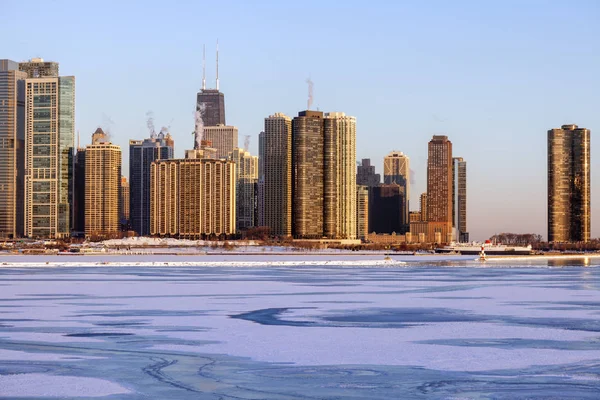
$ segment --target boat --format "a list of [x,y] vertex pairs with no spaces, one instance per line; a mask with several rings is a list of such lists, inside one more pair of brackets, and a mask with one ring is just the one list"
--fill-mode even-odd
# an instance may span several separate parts
[[436,253],[449,254],[474,255],[481,255],[482,251],[486,255],[530,255],[534,253],[531,245],[523,246],[517,246],[491,243],[488,239],[485,243],[472,242],[470,243],[461,243],[453,242],[446,246],[434,249]]

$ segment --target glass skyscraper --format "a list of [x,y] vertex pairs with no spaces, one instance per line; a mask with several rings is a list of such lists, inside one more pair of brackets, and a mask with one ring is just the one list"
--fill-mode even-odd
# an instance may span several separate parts
[[75,80],[74,76],[58,77],[58,62],[45,62],[41,59],[33,59],[29,62],[20,63],[19,68],[28,74],[25,81],[26,95],[25,120],[26,120],[25,147],[25,235],[29,237],[44,238],[60,238],[70,236],[70,211],[72,200],[73,182],[72,178],[73,162],[75,99]]
[[150,202],[151,194],[150,190],[151,176],[151,163],[157,160],[170,159],[174,158],[174,144],[169,133],[165,137],[161,132],[160,135],[143,140],[130,140],[129,144],[130,170],[130,217],[131,227],[137,234],[141,236],[150,234]]

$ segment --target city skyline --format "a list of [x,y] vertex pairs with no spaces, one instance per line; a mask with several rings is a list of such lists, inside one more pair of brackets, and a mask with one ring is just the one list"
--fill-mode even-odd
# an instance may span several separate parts
[[[321,5],[324,13],[313,22],[301,22],[279,38],[271,39],[272,28],[258,27],[256,22],[288,10],[294,6],[241,6],[229,16],[232,28],[219,27],[222,6],[203,5],[204,27],[181,29],[177,26],[193,26],[191,19],[199,6],[168,10],[149,3],[141,12],[145,17],[163,21],[163,28],[125,24],[141,11],[136,3],[123,5],[109,37],[94,30],[74,16],[82,10],[76,3],[69,3],[60,14],[41,2],[35,6],[54,15],[59,26],[54,37],[40,35],[42,12],[31,21],[31,30],[23,30],[15,41],[7,41],[5,57],[20,62],[36,56],[61,63],[61,74],[77,76],[76,129],[83,134],[114,120],[110,130],[115,143],[126,149],[128,140],[148,137],[145,113],[154,110],[157,126],[167,125],[178,144],[186,141],[193,126],[193,106],[202,81],[202,43],[212,52],[216,37],[220,46],[220,88],[228,97],[227,122],[239,128],[240,135],[251,135],[250,153],[256,154],[264,116],[280,112],[291,116],[306,107],[308,75],[314,83],[314,108],[345,112],[357,117],[357,159],[370,158],[378,173],[383,173],[383,156],[395,148],[410,156],[414,179],[410,196],[414,211],[426,184],[426,141],[434,134],[447,135],[469,163],[469,230],[472,239],[480,240],[502,231],[529,232],[547,235],[545,134],[549,127],[573,123],[594,130],[600,123],[595,111],[598,96],[593,89],[600,60],[595,39],[598,29],[593,22],[598,13],[597,3],[581,2],[576,8],[562,1],[543,6],[517,3],[487,4],[460,2],[451,6],[440,2],[433,8],[410,3],[367,9],[354,2],[341,12],[328,3]],[[567,13],[581,22],[581,31],[558,32],[545,23]],[[7,22],[0,29],[9,38],[27,12],[8,3]],[[352,49],[360,54],[356,63],[340,65],[328,51],[336,46],[343,51]],[[600,223],[595,223],[600,197],[593,195],[600,178],[592,172],[592,237],[600,237]],[[335,10],[343,13],[346,23],[321,24],[326,13]],[[576,102],[550,97],[556,90],[574,93]],[[379,24],[367,23],[355,32],[348,28],[366,15]],[[300,59],[295,54],[309,45],[315,53]],[[363,99],[376,88],[376,101],[371,104]],[[78,35],[64,45],[67,33],[77,28]],[[108,8],[93,9],[95,15],[108,17]],[[426,33],[416,29],[425,20],[431,28]],[[580,57],[587,61],[574,66],[567,60]],[[402,15],[407,24],[386,23]],[[515,28],[511,33],[502,28],[509,19]],[[460,17],[464,22],[457,30],[452,17]],[[208,68],[207,82],[214,82],[214,70]],[[180,157],[187,146],[176,146],[176,157]],[[127,38],[117,46],[112,45],[111,38]],[[416,60],[412,63],[398,62],[408,55]],[[124,158],[123,174],[128,177],[128,164]],[[174,64],[172,60],[187,59],[188,63]],[[503,201],[507,193],[512,201]]]

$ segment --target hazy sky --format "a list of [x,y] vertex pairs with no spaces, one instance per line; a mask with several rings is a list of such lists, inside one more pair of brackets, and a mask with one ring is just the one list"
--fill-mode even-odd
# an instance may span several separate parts
[[307,77],[314,81],[314,107],[324,111],[342,111],[357,117],[357,159],[370,158],[382,174],[382,158],[391,150],[403,151],[410,157],[413,176],[411,208],[418,208],[418,195],[426,189],[427,144],[433,134],[449,135],[455,156],[463,156],[468,164],[468,227],[473,239],[484,239],[499,231],[546,233],[546,130],[571,122],[592,130],[592,236],[600,237],[600,181],[595,134],[600,132],[600,2],[596,1],[285,1],[96,1],[54,1],[2,2],[1,57],[21,61],[36,57],[59,62],[61,75],[76,75],[76,123],[84,145],[98,126],[109,127],[114,141],[123,147],[124,175],[128,169],[128,140],[147,138],[146,113],[153,110],[157,127],[170,125],[177,157],[193,146],[193,115],[196,95],[202,80],[202,44],[207,46],[207,86],[214,86],[214,51],[217,38],[220,46],[220,88],[225,94],[227,123],[239,127],[241,145],[246,134],[251,136],[250,152],[257,154],[258,134],[263,128],[265,117],[278,111],[293,116],[307,107]]

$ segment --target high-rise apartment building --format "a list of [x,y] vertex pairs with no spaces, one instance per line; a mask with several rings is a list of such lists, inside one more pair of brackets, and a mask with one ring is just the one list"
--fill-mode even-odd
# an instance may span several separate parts
[[119,200],[120,217],[119,218],[122,230],[128,230],[129,226],[130,214],[130,188],[129,183],[126,177],[122,176],[121,178],[120,191],[120,202]]
[[378,186],[381,182],[381,178],[380,174],[375,174],[375,166],[371,165],[371,160],[367,158],[361,160],[361,164],[357,166],[356,184],[365,186],[369,187]]
[[361,185],[356,185],[357,191],[356,200],[357,208],[356,206],[357,216],[356,220],[357,222],[357,238],[363,240],[367,238],[369,231],[369,187]]
[[85,157],[85,236],[90,237],[109,237],[120,231],[120,204],[121,174],[121,151],[120,147],[109,142],[102,129],[98,128],[93,135],[92,145],[86,146]]
[[454,239],[462,243],[469,242],[469,235],[467,231],[467,177],[466,168],[467,164],[462,157],[453,157],[453,217]]
[[2,59],[0,63],[0,239],[10,239],[23,236],[24,232],[24,184],[25,166],[24,162],[25,152],[25,81],[27,74],[19,70],[19,64],[10,60]]
[[408,156],[401,152],[397,151],[393,151],[384,157],[384,184],[398,184],[404,192],[403,214],[403,223],[405,226],[404,231],[408,231],[409,221],[410,186],[410,161]]
[[70,217],[72,202],[73,180],[73,160],[75,108],[75,80],[73,76],[59,77],[58,72],[58,64],[53,62],[45,62],[41,59],[34,59],[19,64],[19,69],[27,73],[25,119],[26,119],[25,148],[25,235],[29,237],[52,238],[60,238],[70,236]]
[[265,129],[262,135],[263,139],[263,152],[260,157],[263,168],[264,184],[264,203],[263,207],[264,225],[269,227],[271,235],[288,237],[292,235],[292,119],[280,112],[265,118]]
[[341,113],[326,113],[306,110],[301,112],[292,120],[292,166],[293,174],[292,197],[293,234],[295,238],[312,239],[322,238],[347,239],[356,239],[356,197],[355,154],[356,122],[355,118]]
[[170,159],[174,158],[174,148],[173,141],[170,134],[165,135],[160,133],[142,141],[140,140],[129,140],[130,178],[129,177],[130,186],[130,219],[131,227],[139,236],[150,235],[150,177],[151,163],[157,160]]
[[428,240],[432,242],[452,242],[452,145],[447,136],[434,135],[428,146],[427,183],[427,206]]
[[259,153],[258,170],[257,193],[257,226],[262,227],[266,226],[265,221],[264,211],[265,207],[265,188],[264,171],[265,149],[265,135],[264,131],[259,133]]
[[257,220],[257,199],[258,165],[258,156],[252,156],[249,152],[239,148],[235,148],[229,155],[228,159],[234,162],[236,166],[236,225],[237,233],[256,226]]
[[330,112],[324,114],[324,160],[323,164],[324,188],[324,237],[339,239],[355,239],[357,234],[356,209],[356,118],[341,112]]
[[292,122],[292,150],[293,178],[292,190],[293,196],[292,202],[293,234],[294,238],[313,239],[321,239],[324,235],[324,182],[325,178],[324,157],[324,141],[323,113],[318,111],[302,111]]
[[158,160],[152,163],[151,218],[151,234],[196,240],[214,235],[222,237],[235,234],[236,227],[235,200],[236,195],[235,174],[236,164],[231,160],[203,159],[203,153],[201,149],[186,152],[186,159]]
[[590,240],[591,223],[590,168],[590,130],[572,125],[564,125],[559,129],[552,129],[548,131],[548,241],[553,242],[585,242]]
[[226,158],[234,149],[238,147],[238,129],[233,126],[218,125],[220,126],[204,126],[204,140],[211,142],[213,148],[216,149],[216,158]]

